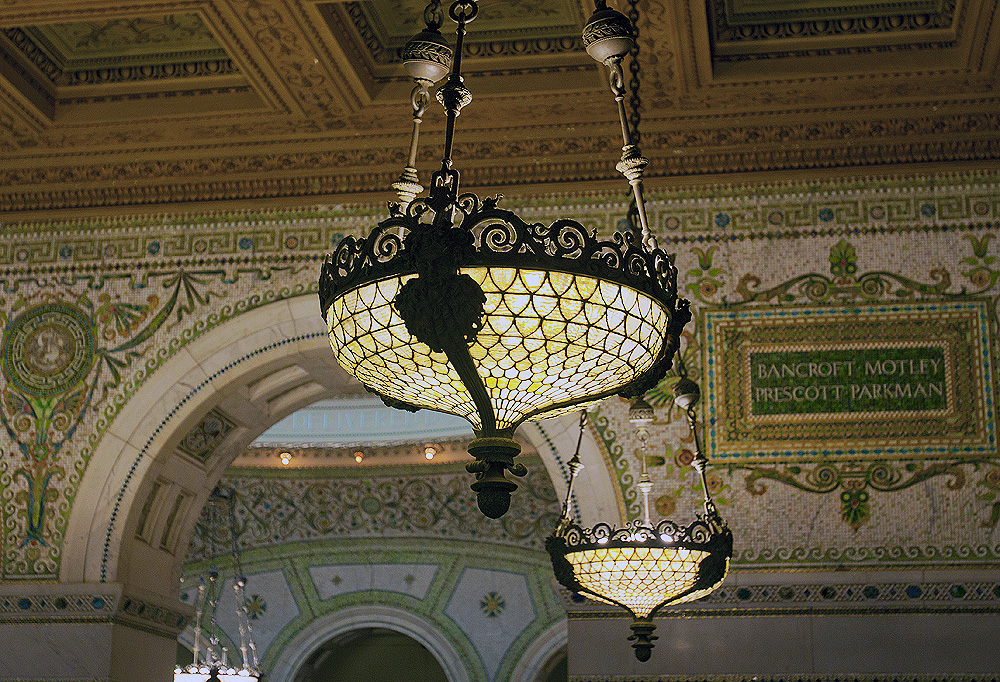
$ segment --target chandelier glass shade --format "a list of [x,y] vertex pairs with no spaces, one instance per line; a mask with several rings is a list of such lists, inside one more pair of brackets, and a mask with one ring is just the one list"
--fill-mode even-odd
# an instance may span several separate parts
[[[567,221],[548,227],[527,225],[512,213],[479,203],[457,229],[473,243],[445,284],[431,280],[416,293],[417,315],[427,315],[429,331],[407,321],[399,305],[410,281],[415,290],[421,276],[405,263],[408,249],[395,235],[400,224],[417,231],[432,230],[405,216],[382,222],[365,243],[343,244],[324,271],[330,339],[339,363],[370,388],[402,407],[440,409],[466,418],[479,435],[509,435],[524,420],[556,416],[620,392],[648,388],[651,376],[661,375],[673,347],[668,337],[676,314],[675,271],[663,253],[645,254],[628,236],[619,243],[597,241],[581,225]],[[477,309],[466,315],[466,303],[478,301]],[[390,277],[379,278],[379,271],[394,272]],[[394,254],[380,260],[377,253]],[[516,253],[527,246],[530,253]]]
[[[674,259],[658,248],[648,229],[641,193],[641,174],[646,162],[632,143],[622,105],[623,157],[617,167],[632,183],[641,226],[602,240],[574,220],[560,219],[549,225],[528,222],[498,206],[499,197],[484,199],[459,191],[459,174],[451,160],[456,116],[472,100],[461,75],[462,47],[467,25],[479,11],[474,0],[457,0],[448,11],[458,28],[454,60],[437,32],[443,16],[438,0],[432,0],[424,16],[428,26],[403,49],[406,68],[416,83],[413,94],[414,124],[408,166],[395,186],[400,197],[389,218],[377,224],[366,238],[345,237],[324,263],[319,282],[320,307],[338,363],[390,406],[410,410],[425,408],[456,414],[469,421],[477,437],[468,450],[477,460],[469,464],[481,511],[493,519],[506,513],[515,484],[504,472],[523,477],[527,470],[513,460],[521,449],[511,436],[523,421],[557,416],[616,394],[635,398],[656,385],[669,369],[681,330],[690,317],[686,302],[677,298]],[[416,141],[429,85],[442,77],[450,63],[451,75],[436,93],[448,116],[442,168],[433,175],[428,198],[414,198],[422,188],[415,180]],[[612,89],[622,96],[620,57],[631,39],[619,20],[625,16],[605,8],[584,32],[590,53],[612,67]]]
[[589,529],[573,523],[566,524],[546,542],[556,578],[567,589],[604,603],[616,605],[628,611],[633,617],[631,640],[639,661],[648,661],[655,640],[653,619],[663,607],[694,601],[708,595],[721,585],[727,573],[732,552],[732,534],[716,512],[700,516],[686,528],[667,520],[661,521],[654,526],[635,519],[620,530],[602,522]]
[[651,528],[637,521],[617,530],[606,524],[599,524],[589,530],[572,524],[562,536],[566,546],[564,558],[571,569],[577,592],[588,594],[598,601],[615,604],[626,608],[637,618],[650,618],[662,607],[696,600],[712,592],[722,581],[728,569],[729,556],[726,551],[726,537],[721,527],[699,518],[688,528],[679,528],[673,521],[665,520]]

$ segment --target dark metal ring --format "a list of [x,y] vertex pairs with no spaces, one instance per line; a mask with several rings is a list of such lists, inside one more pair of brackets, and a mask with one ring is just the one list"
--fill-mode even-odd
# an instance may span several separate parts
[[449,10],[449,15],[455,22],[468,24],[474,20],[478,14],[479,8],[475,0],[456,0],[451,6]]
[[444,18],[440,2],[440,0],[432,0],[425,9],[423,16],[428,29],[434,31],[439,30],[443,22]]

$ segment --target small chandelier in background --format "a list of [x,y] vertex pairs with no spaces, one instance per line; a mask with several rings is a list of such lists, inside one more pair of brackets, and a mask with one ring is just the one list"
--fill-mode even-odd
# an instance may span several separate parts
[[[479,508],[487,517],[498,518],[507,512],[516,483],[505,475],[524,476],[526,468],[514,459],[521,451],[513,432],[523,421],[558,416],[617,394],[633,399],[656,385],[670,367],[681,330],[690,317],[686,302],[677,297],[677,274],[672,257],[659,249],[650,233],[642,197],[642,175],[646,162],[633,142],[625,116],[619,49],[629,50],[631,35],[615,21],[628,19],[600,3],[584,34],[590,54],[615,66],[611,83],[619,106],[624,146],[618,169],[631,183],[639,217],[631,230],[601,241],[576,220],[560,219],[550,225],[530,224],[498,206],[499,197],[482,200],[472,193],[460,193],[460,176],[452,162],[456,118],[472,98],[461,73],[466,28],[479,14],[476,0],[456,0],[447,12],[458,28],[453,58],[437,31],[443,16],[439,0],[432,0],[425,15],[427,26],[403,51],[407,71],[418,82],[412,97],[414,124],[408,164],[396,187],[402,203],[391,205],[391,216],[374,227],[366,239],[344,238],[323,265],[319,283],[320,304],[337,362],[388,405],[412,411],[423,408],[451,413],[468,419],[477,438],[468,447],[476,461],[468,463]],[[436,94],[446,111],[444,151],[440,169],[432,175],[429,198],[412,198],[421,190],[413,166],[427,86],[442,77],[451,60],[451,74]]]
[[[193,662],[186,666],[174,668],[174,682],[257,682],[260,677],[260,667],[246,600],[246,578],[243,574],[235,514],[235,490],[216,488],[210,494],[206,527],[210,566],[205,577],[200,579],[195,605],[196,611],[193,636]],[[231,560],[235,601],[235,615],[240,637],[239,649],[240,661],[236,662],[220,639],[221,629],[217,620],[222,584],[219,568],[216,564],[215,538],[223,528],[219,515],[222,504],[226,507],[228,519],[228,535],[231,541]],[[206,605],[211,613],[207,627],[203,624]]]
[[[580,469],[579,448],[568,464],[571,476],[561,519],[555,533],[545,541],[557,580],[567,589],[625,609],[633,616],[631,642],[639,661],[648,661],[656,638],[653,618],[665,606],[693,601],[709,594],[721,584],[727,574],[734,538],[718,512],[709,492],[705,472],[707,461],[702,453],[695,407],[700,397],[699,387],[682,373],[682,377],[675,387],[675,403],[685,411],[694,442],[694,458],[692,465],[699,473],[704,491],[704,512],[686,527],[669,520],[651,521],[649,511],[649,494],[653,486],[647,471],[646,442],[655,411],[644,400],[636,399],[628,413],[641,443],[642,472],[638,486],[643,495],[643,518],[633,520],[621,529],[600,522],[592,528],[583,528],[569,518],[569,504],[576,476]],[[581,416],[581,436],[585,421]]]

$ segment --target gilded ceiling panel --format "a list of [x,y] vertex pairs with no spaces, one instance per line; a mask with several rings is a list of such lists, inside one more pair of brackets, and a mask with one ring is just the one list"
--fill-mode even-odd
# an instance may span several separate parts
[[825,19],[833,21],[850,17],[866,17],[882,15],[932,14],[941,12],[946,0],[750,0],[722,0],[721,4],[725,10],[725,16],[731,23],[758,23],[798,21],[816,19]]
[[167,60],[177,60],[195,55],[219,57],[223,54],[222,48],[198,15],[191,13],[179,13],[157,17],[139,17],[30,26],[23,28],[50,57],[63,69],[85,65],[95,67],[115,65],[125,61],[155,63]]
[[[423,0],[284,1],[280,0],[164,0],[155,14],[126,14],[117,0],[5,0],[0,6],[0,212],[37,213],[50,208],[87,211],[140,211],[178,202],[333,201],[382,198],[401,171],[410,141],[412,86],[399,61],[399,49],[420,24]],[[934,164],[936,169],[974,169],[1000,161],[1000,132],[995,121],[1000,103],[1000,12],[988,0],[641,0],[639,28],[643,152],[651,161],[647,174],[652,185],[683,178],[717,178],[728,174],[904,172],[909,164]],[[585,55],[579,34],[590,3],[573,0],[486,0],[465,44],[465,76],[474,101],[461,112],[455,150],[468,188],[576,186],[621,180],[613,167],[622,146],[616,113],[603,70]],[[417,170],[425,177],[439,160],[444,117],[433,99],[423,123]],[[454,45],[453,27],[447,21],[441,32]]]

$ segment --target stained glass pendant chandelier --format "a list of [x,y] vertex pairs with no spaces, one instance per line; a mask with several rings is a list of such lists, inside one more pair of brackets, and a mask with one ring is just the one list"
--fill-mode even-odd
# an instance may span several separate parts
[[[617,167],[631,183],[639,214],[634,229],[601,241],[576,221],[561,218],[550,225],[530,224],[498,205],[499,197],[483,199],[460,191],[460,175],[452,160],[456,118],[472,98],[460,72],[466,28],[479,12],[475,0],[457,0],[447,12],[458,28],[454,59],[438,31],[444,17],[437,0],[433,0],[424,15],[428,27],[404,47],[404,64],[417,83],[413,97],[414,125],[408,166],[395,186],[402,199],[365,239],[345,238],[325,261],[319,281],[320,304],[337,361],[369,390],[379,394],[387,405],[413,411],[424,407],[466,417],[477,436],[468,448],[475,461],[468,464],[480,511],[494,519],[507,512],[516,483],[505,475],[523,476],[527,470],[514,459],[521,449],[511,436],[522,421],[556,416],[616,394],[636,398],[655,385],[669,369],[682,327],[690,317],[686,303],[677,298],[674,259],[658,248],[648,226],[642,196],[642,175],[646,162],[633,142],[625,114],[621,59],[632,43],[628,18],[600,3],[584,34],[588,53],[611,67],[611,81],[622,125],[623,153]],[[451,63],[450,76],[436,93],[446,112],[444,152],[440,169],[433,174],[428,198],[414,198],[421,190],[415,172],[417,133],[429,85],[442,78]]]
[[[174,673],[174,682],[257,682],[262,677],[246,597],[247,579],[243,573],[235,513],[235,490],[216,487],[212,492],[207,506],[208,516],[206,526],[207,542],[211,564],[206,576],[199,581],[195,603],[196,612],[193,631],[192,663],[186,666],[176,666]],[[231,560],[233,571],[232,588],[234,593],[235,617],[239,633],[239,658],[225,647],[220,636],[222,632],[217,618],[222,581],[218,566],[215,537],[228,537],[231,543]],[[220,513],[228,514],[228,527],[219,519]],[[206,606],[211,613],[209,623],[203,623]]]
[[[644,518],[634,520],[621,529],[602,522],[591,528],[584,528],[569,519],[569,503],[575,478],[580,469],[579,450],[569,462],[571,478],[560,521],[554,534],[546,542],[557,580],[568,589],[599,601],[623,607],[634,618],[629,638],[639,661],[648,661],[656,638],[653,618],[666,606],[693,601],[709,594],[721,584],[727,572],[732,552],[733,536],[718,512],[709,492],[705,472],[707,461],[701,451],[695,406],[701,396],[697,384],[683,376],[675,387],[675,401],[686,413],[694,442],[693,466],[699,474],[704,491],[704,511],[690,525],[682,526],[670,520],[650,521],[649,494],[653,486],[646,467],[647,428],[654,418],[653,409],[642,399],[635,400],[630,410],[630,420],[636,428],[641,444],[642,471],[638,486],[643,495]],[[584,424],[584,414],[581,418],[581,437]]]

